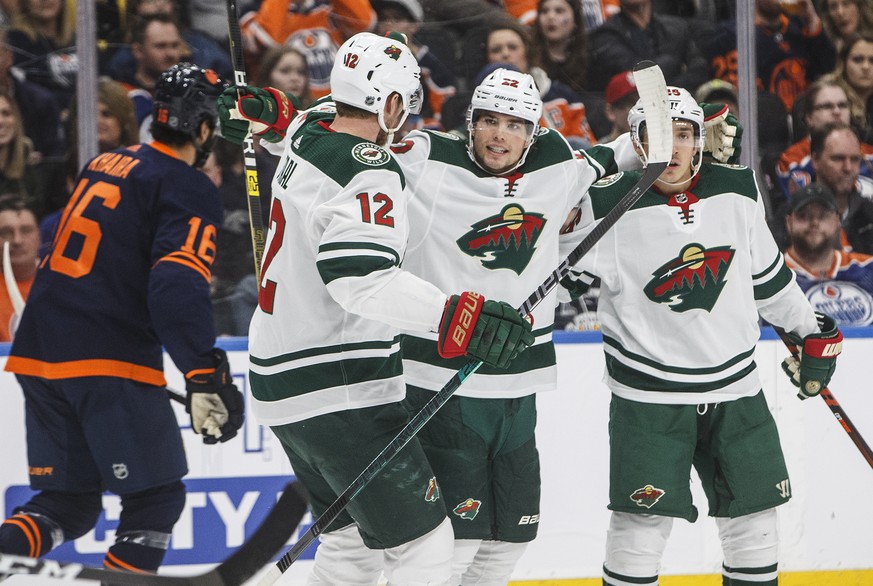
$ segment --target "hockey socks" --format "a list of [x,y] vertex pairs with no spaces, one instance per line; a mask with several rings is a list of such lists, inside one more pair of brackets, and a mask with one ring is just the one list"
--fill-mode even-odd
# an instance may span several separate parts
[[14,515],[4,521],[0,527],[0,552],[36,558],[45,554],[63,542],[63,533],[56,523],[44,516],[34,513],[26,513],[22,512]]

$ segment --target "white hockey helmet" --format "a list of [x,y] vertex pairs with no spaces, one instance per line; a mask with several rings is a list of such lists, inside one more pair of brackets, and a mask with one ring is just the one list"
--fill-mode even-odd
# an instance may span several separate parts
[[475,156],[473,141],[476,112],[482,110],[495,112],[520,118],[530,123],[530,131],[525,149],[516,165],[503,173],[510,172],[522,165],[539,131],[539,122],[542,115],[543,104],[539,92],[531,75],[504,68],[497,68],[486,77],[474,90],[466,118],[468,134],[468,152],[473,161],[481,167]]
[[[422,93],[420,79],[420,68],[409,48],[401,41],[367,32],[355,34],[342,44],[336,55],[330,78],[331,94],[334,100],[378,115],[379,124],[383,131],[391,134],[402,126],[408,114],[420,110]],[[384,111],[388,98],[393,92],[397,92],[403,100],[404,113],[396,128],[390,129],[385,126]]]
[[[698,151],[694,162],[692,175],[696,174],[702,161],[702,154],[704,149],[705,133],[704,117],[703,110],[687,90],[679,87],[667,86],[668,99],[672,119],[690,122],[694,128],[695,137],[695,147]],[[646,163],[646,150],[642,143],[641,136],[642,130],[645,126],[645,114],[640,99],[628,113],[628,120],[631,137],[634,143],[642,153],[641,157],[645,166]]]

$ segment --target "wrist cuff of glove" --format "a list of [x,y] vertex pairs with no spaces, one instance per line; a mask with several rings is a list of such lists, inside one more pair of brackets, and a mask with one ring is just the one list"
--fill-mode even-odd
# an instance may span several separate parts
[[836,333],[825,337],[820,337],[816,335],[808,336],[803,343],[803,355],[815,358],[834,358],[841,353],[843,338],[842,333],[838,331]]
[[464,292],[459,295],[454,295],[450,297],[446,304],[441,321],[441,325],[438,346],[439,355],[444,358],[452,358],[464,355],[472,337],[473,331],[481,313],[485,299],[477,292]]
[[704,117],[704,122],[710,122],[714,120],[727,115],[729,109],[727,105],[723,105],[723,107],[717,111],[709,114],[709,115]]
[[277,110],[276,114],[277,118],[275,122],[263,130],[254,134],[265,137],[271,142],[277,142],[285,137],[285,132],[289,125],[293,116],[296,111],[289,97],[283,92],[275,88],[269,87],[262,89],[270,94],[276,103]]

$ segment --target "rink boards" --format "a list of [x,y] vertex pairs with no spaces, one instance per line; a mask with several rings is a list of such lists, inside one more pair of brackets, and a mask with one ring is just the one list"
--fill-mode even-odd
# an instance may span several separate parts
[[[767,329],[756,357],[768,400],[779,427],[791,477],[793,499],[780,509],[782,585],[795,586],[807,584],[852,586],[873,585],[873,547],[868,533],[873,524],[873,507],[870,500],[873,472],[821,399],[800,402],[779,366],[786,350]],[[586,586],[599,584],[608,513],[607,503],[608,459],[607,422],[609,393],[601,381],[604,364],[599,335],[594,333],[556,333],[559,370],[559,389],[539,395],[538,443],[542,461],[543,491],[539,537],[529,547],[513,575],[518,585]],[[273,435],[249,417],[239,438],[217,447],[203,446],[190,430],[183,431],[190,468],[186,509],[177,525],[166,560],[168,573],[185,574],[222,560],[250,535],[285,483],[294,475]],[[662,585],[718,585],[721,556],[714,521],[702,516],[695,525],[677,519],[663,562]],[[847,339],[831,389],[868,443],[873,442],[873,386],[870,365],[873,354],[873,328],[844,331]],[[22,397],[13,375],[0,373],[5,405],[0,414],[0,438],[4,451],[0,482],[4,514],[28,497]],[[55,552],[52,557],[100,566],[105,548],[113,541],[119,508],[117,496],[104,496],[105,511],[93,532]],[[220,345],[228,350],[237,384],[246,388],[246,339],[224,339]],[[312,549],[288,570],[281,583],[301,584],[311,564]],[[171,387],[184,390],[183,378],[167,358],[167,378]],[[698,509],[707,510],[696,476],[691,483]],[[176,406],[180,427],[189,426],[183,407]],[[0,362],[5,363],[8,345],[0,345]]]

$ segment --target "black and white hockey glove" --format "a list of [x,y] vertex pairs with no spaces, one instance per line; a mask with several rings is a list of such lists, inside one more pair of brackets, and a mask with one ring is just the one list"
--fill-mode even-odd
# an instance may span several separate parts
[[242,426],[244,419],[243,396],[234,384],[225,351],[215,347],[212,351],[215,362],[214,370],[206,372],[196,372],[186,377],[186,389],[187,393],[186,412],[190,414],[193,432],[203,435],[204,444],[223,443],[234,437]]

